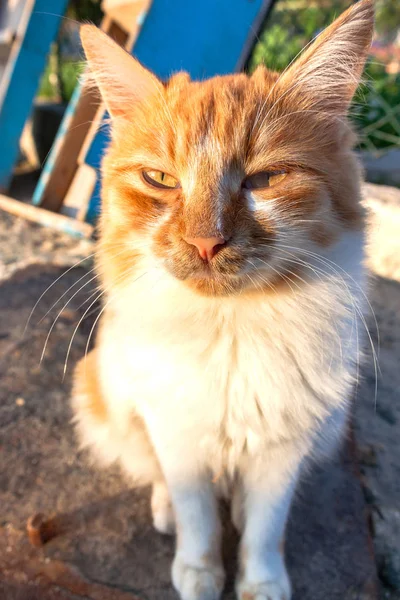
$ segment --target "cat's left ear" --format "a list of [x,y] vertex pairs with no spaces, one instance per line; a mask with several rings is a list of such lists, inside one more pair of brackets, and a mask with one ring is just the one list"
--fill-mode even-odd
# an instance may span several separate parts
[[163,93],[163,87],[161,82],[126,51],[103,32],[93,25],[86,24],[81,26],[80,33],[83,46],[91,74],[112,117],[123,117],[129,113],[129,109],[138,103],[143,102],[151,95]]
[[327,28],[318,37],[284,73],[278,82],[281,98],[286,97],[289,102],[292,98],[300,108],[316,111],[320,110],[335,115],[344,115],[347,111],[360,80],[372,39],[374,20],[374,9],[373,0],[361,0],[348,9]]

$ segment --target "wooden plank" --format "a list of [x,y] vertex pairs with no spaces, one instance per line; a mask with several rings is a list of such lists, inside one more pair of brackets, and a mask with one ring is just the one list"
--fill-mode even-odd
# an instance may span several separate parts
[[66,111],[49,155],[34,193],[32,200],[33,205],[40,205],[49,210],[58,211],[61,206],[78,167],[77,157],[84,139],[90,127],[92,119],[100,101],[98,96],[94,90],[80,84],[76,88]]
[[87,211],[85,217],[85,221],[90,224],[95,225],[99,216],[101,208],[101,180],[98,173],[97,174],[96,183],[91,197],[89,200],[87,207]]
[[100,172],[101,160],[109,141],[108,129],[107,131],[103,126],[94,137],[89,147],[86,157],[86,163],[95,169],[97,173],[97,180],[93,192],[93,194],[88,203],[88,207],[86,216],[86,220],[88,223],[95,224],[99,214],[101,205],[101,199]]
[[74,218],[84,222],[89,201],[92,195],[96,184],[97,175],[96,170],[86,164],[80,164],[66,195],[61,210],[61,214]]
[[[72,181],[64,198],[62,206],[60,208],[60,213],[70,216],[74,216],[78,219],[84,221],[86,217],[90,200],[94,192],[98,175],[98,171],[101,165],[97,165],[96,168],[85,163],[85,159],[90,148],[92,140],[94,139],[102,122],[105,111],[104,105],[100,105],[95,116],[90,125],[90,127],[77,157],[76,156],[77,167]],[[108,138],[108,136],[104,143],[104,148]],[[101,159],[102,153],[99,155]]]
[[131,34],[135,34],[139,29],[141,22],[142,22],[141,15],[147,11],[152,0],[103,0],[102,4],[102,8],[105,14],[122,28]]
[[87,223],[83,223],[69,217],[48,211],[39,207],[24,203],[4,195],[0,194],[0,209],[15,215],[37,223],[41,225],[50,227],[78,237],[90,238],[93,234],[93,227]]
[[5,31],[12,38],[18,30],[21,18],[23,14],[26,3],[30,0],[2,0],[2,2],[0,5],[0,32],[2,35]]
[[67,0],[30,0],[26,4],[21,26],[25,25],[24,16],[29,16],[24,36],[19,45],[15,43],[0,85],[0,136],[2,147],[2,151],[0,155],[0,189],[6,190],[9,185],[19,150],[19,140],[26,121],[32,109],[32,104],[46,61],[46,57],[51,44],[57,33],[60,21],[67,5]]
[[105,105],[101,104],[97,109],[96,113],[90,125],[89,130],[80,150],[79,154],[77,158],[79,165],[84,163],[91,146],[92,141],[98,132],[101,126],[107,127],[105,120],[106,111],[105,109]]
[[[77,158],[100,104],[100,99],[97,93],[87,86],[79,84],[75,90],[64,117],[52,148],[34,193],[32,201],[34,205],[40,205],[50,210],[59,211],[79,166]],[[128,38],[128,34],[117,25],[105,18],[102,28],[120,44],[124,45]]]

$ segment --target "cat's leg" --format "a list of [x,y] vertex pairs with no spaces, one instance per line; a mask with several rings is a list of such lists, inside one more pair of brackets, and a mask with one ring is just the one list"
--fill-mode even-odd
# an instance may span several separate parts
[[281,452],[249,462],[243,475],[244,494],[243,499],[244,527],[240,548],[240,573],[237,583],[237,596],[239,600],[289,600],[291,596],[291,587],[284,561],[283,549],[284,545],[284,532],[287,518],[296,483],[300,465],[293,452],[286,448]]
[[[167,443],[163,436],[163,432],[160,427],[155,435],[157,453],[169,490],[176,521],[177,537],[176,552],[172,568],[172,581],[182,600],[218,600],[224,584],[224,575],[221,556],[221,529],[218,505],[211,473],[199,466],[198,459],[198,444],[186,446],[183,442],[184,435],[174,435]],[[166,433],[164,427],[164,435],[170,436],[171,432]],[[187,435],[186,440],[191,438]]]
[[172,505],[168,488],[164,480],[158,480],[153,483],[152,492],[151,505],[154,527],[161,533],[171,535],[175,533],[175,517]]
[[217,500],[215,496],[210,475],[198,476],[195,480],[189,479],[185,482],[172,482],[171,491],[177,522],[177,547],[172,569],[172,577],[174,585],[183,600],[217,600],[220,596],[224,583],[224,574],[220,552],[221,536],[221,526],[219,520]]
[[237,477],[233,487],[232,493],[231,504],[231,517],[233,524],[238,532],[242,533],[244,526],[244,492],[241,478]]

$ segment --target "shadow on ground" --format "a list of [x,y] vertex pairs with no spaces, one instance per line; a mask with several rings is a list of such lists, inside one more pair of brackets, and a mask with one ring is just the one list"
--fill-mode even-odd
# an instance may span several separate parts
[[[171,600],[177,598],[170,584],[170,568],[174,544],[173,539],[161,536],[152,529],[147,490],[130,490],[117,468],[99,472],[90,466],[87,455],[78,452],[70,421],[71,415],[68,401],[73,365],[85,352],[86,341],[94,319],[93,314],[82,323],[75,336],[64,381],[63,374],[66,353],[75,325],[93,300],[93,285],[89,284],[73,298],[52,329],[41,368],[39,362],[47,332],[53,323],[55,312],[92,276],[82,269],[73,269],[51,288],[40,303],[25,336],[21,337],[30,312],[39,296],[62,272],[56,267],[39,265],[19,271],[0,287],[0,360],[1,392],[0,417],[2,470],[0,477],[0,501],[2,509],[0,533],[0,596],[6,600],[76,600],[80,598],[99,600]],[[364,500],[349,446],[338,461],[309,474],[300,491],[290,521],[287,540],[288,562],[294,585],[294,600],[371,600],[376,598],[376,573],[370,545]],[[32,548],[25,535],[25,525],[28,517],[39,511],[57,517],[60,527],[59,534],[41,548]],[[233,577],[237,540],[231,526],[227,523],[224,550],[229,575],[225,599],[233,600]],[[62,301],[46,316],[49,309],[65,291]]]

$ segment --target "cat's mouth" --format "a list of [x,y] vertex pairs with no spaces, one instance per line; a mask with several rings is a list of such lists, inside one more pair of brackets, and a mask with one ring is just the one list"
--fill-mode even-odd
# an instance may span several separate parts
[[254,278],[249,276],[244,270],[244,260],[242,265],[234,264],[220,264],[220,265],[205,263],[198,266],[194,269],[189,269],[184,273],[180,270],[172,269],[172,274],[183,283],[201,295],[214,296],[227,296],[241,293],[244,290],[249,289],[254,287]]
[[248,290],[258,290],[270,285],[270,281],[279,272],[275,269],[269,269],[268,264],[271,259],[271,249],[266,250],[261,254],[248,247],[242,248],[228,244],[223,250],[219,252],[209,261],[203,260],[193,251],[182,252],[176,247],[162,254],[163,265],[169,273],[184,284],[202,295],[213,296],[233,295]]
[[203,295],[224,295],[238,293],[244,286],[245,277],[241,273],[242,270],[238,264],[221,263],[217,266],[216,262],[210,263],[196,260],[196,262],[180,260],[166,260],[164,265],[173,276],[192,289]]
[[171,274],[193,290],[202,295],[211,296],[227,296],[236,295],[244,292],[259,293],[275,293],[278,289],[282,291],[286,290],[290,292],[299,287],[299,281],[306,284],[307,274],[298,267],[294,268],[292,264],[287,268],[283,261],[280,265],[270,266],[268,260],[272,256],[246,258],[244,255],[241,260],[231,261],[231,260],[204,262],[197,264],[173,262],[167,267]]

